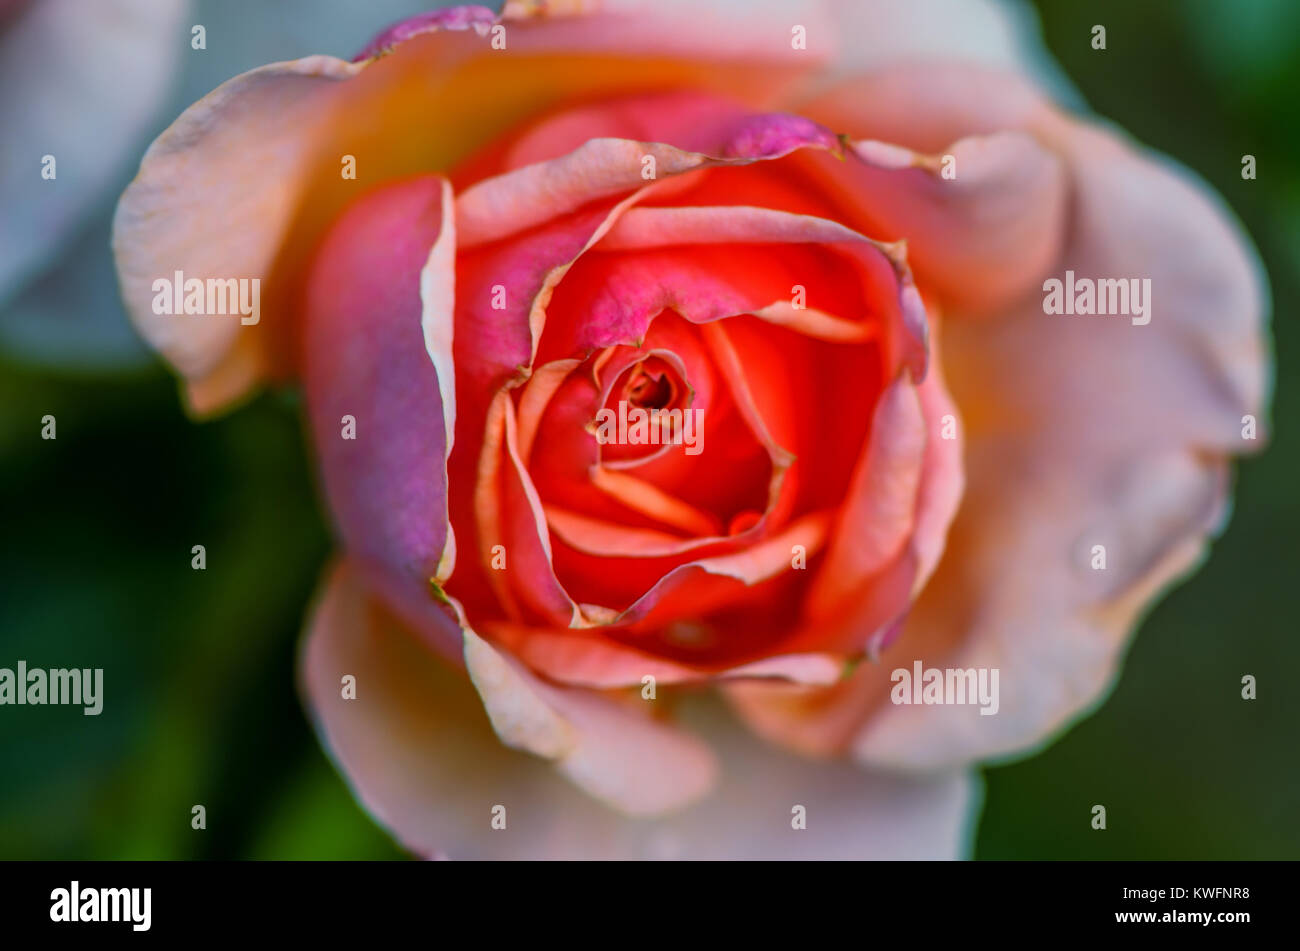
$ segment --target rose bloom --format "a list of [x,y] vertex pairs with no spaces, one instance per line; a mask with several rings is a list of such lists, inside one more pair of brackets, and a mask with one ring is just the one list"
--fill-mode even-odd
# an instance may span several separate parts
[[[306,628],[300,678],[322,738],[363,805],[413,853],[453,857],[951,857],[967,852],[978,794],[974,763],[1036,748],[1105,693],[1137,618],[1160,590],[1190,569],[1224,519],[1231,455],[1259,445],[1242,417],[1261,413],[1265,387],[1262,280],[1240,232],[1204,187],[1105,128],[1056,108],[1018,66],[1014,27],[985,4],[607,2],[443,9],[389,28],[350,63],[318,55],[241,74],[187,110],[152,146],[118,208],[113,241],[127,306],[141,331],[181,373],[190,410],[211,415],[264,384],[299,381],[340,546]],[[1150,279],[1150,321],[1044,313],[1044,283],[1069,271],[1079,280]],[[260,280],[260,320],[154,313],[155,280]],[[893,670],[996,670],[997,703],[901,703]],[[696,413],[698,444],[601,439],[598,417],[641,409]]]

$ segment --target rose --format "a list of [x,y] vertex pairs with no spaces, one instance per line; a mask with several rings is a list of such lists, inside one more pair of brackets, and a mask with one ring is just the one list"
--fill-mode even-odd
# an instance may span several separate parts
[[[989,9],[971,5],[947,42],[914,30],[884,5],[714,7],[610,4],[603,12],[535,20],[526,9],[442,11],[387,30],[355,64],[320,57],[253,70],[191,107],[154,146],[119,207],[114,239],[126,301],[143,333],[181,370],[195,411],[217,410],[260,381],[300,378],[344,557],[330,572],[304,642],[303,682],[326,742],[366,806],[413,851],[459,855],[949,855],[960,851],[973,761],[1029,748],[1088,706],[1106,687],[1137,611],[1194,560],[1222,516],[1227,462],[1264,399],[1260,282],[1240,235],[1199,187],[1101,129],[1058,111],[1015,72],[960,63],[965,36],[985,50],[1011,47]],[[171,273],[263,280],[261,323],[153,314],[150,281]],[[1154,303],[1150,324],[1044,314],[1043,284],[1069,269],[1090,279],[1150,278]],[[600,409],[619,403],[703,411],[704,452],[600,444],[591,428]],[[997,670],[1004,692],[992,717],[972,705],[891,705],[891,669],[922,666]],[[725,696],[736,719],[687,686]]]

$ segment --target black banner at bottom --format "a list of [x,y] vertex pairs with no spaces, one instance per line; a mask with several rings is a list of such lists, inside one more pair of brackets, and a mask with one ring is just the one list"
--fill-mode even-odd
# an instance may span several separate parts
[[1124,934],[1229,940],[1252,929],[1281,930],[1293,922],[1293,863],[682,863],[674,864],[516,863],[117,863],[0,863],[0,912],[6,937],[68,935],[95,941],[113,934],[129,939],[263,936],[373,937],[422,930],[434,941],[443,929],[487,928],[495,941],[511,930],[626,935],[662,929],[737,935],[754,928],[769,938],[776,929],[798,932],[851,929],[873,942],[889,934],[922,938]]

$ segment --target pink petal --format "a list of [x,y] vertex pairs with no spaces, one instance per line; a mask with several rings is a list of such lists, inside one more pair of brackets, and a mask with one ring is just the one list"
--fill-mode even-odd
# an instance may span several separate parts
[[[304,371],[308,411],[330,508],[349,554],[390,573],[395,582],[427,596],[429,581],[439,575],[449,539],[446,463],[446,429],[438,376],[427,353],[421,326],[420,274],[441,234],[447,198],[440,177],[427,176],[385,187],[352,206],[333,226],[317,254],[308,287],[304,339]],[[355,439],[344,439],[344,416],[355,419]]]
[[[802,117],[780,114],[754,114],[728,101],[708,97],[676,95],[618,101],[614,106],[592,107],[589,121],[570,136],[549,136],[538,142],[534,137],[516,148],[532,161],[485,179],[466,189],[457,202],[457,226],[464,248],[490,242],[574,211],[592,201],[630,192],[703,167],[777,159],[803,148],[838,150],[837,138],[826,129]],[[612,130],[631,128],[646,134],[649,140],[637,140]],[[696,122],[688,125],[679,118],[684,107]],[[557,121],[572,122],[575,115],[565,111]],[[654,121],[658,113],[671,118],[671,122]],[[654,178],[645,177],[652,158]]]
[[[964,494],[963,437],[957,411],[941,375],[941,359],[935,360],[925,382],[914,390],[924,434],[924,455],[914,493],[903,511],[881,514],[881,525],[894,524],[896,531],[892,539],[854,522],[881,502],[875,495],[877,480],[888,480],[888,473],[873,473],[872,457],[884,458],[884,448],[869,447],[858,475],[867,486],[852,493],[837,539],[846,563],[839,573],[828,562],[821,567],[830,581],[820,583],[820,595],[841,586],[856,591],[856,597],[835,611],[825,607],[797,643],[819,643],[860,650],[864,644],[884,653],[884,660],[860,663],[848,678],[826,689],[768,683],[728,685],[725,693],[741,717],[765,739],[805,753],[823,755],[841,753],[885,698],[890,686],[888,675],[896,664],[887,662],[913,646],[911,641],[889,650],[900,634],[907,605],[924,588],[945,549],[950,527]],[[915,418],[907,413],[906,384],[900,381],[892,385],[893,397],[877,411],[894,420],[882,428],[894,431],[893,446],[905,446],[915,433]],[[853,544],[861,531],[867,539],[877,535],[877,546],[861,551]],[[907,474],[910,455],[899,455]],[[954,438],[944,438],[950,421]],[[908,476],[901,483],[913,485]]]
[[868,445],[854,475],[834,535],[810,593],[809,613],[813,618],[842,613],[845,600],[857,595],[864,580],[880,571],[899,554],[910,538],[927,444],[926,422],[915,386],[905,376],[892,383],[881,395],[873,417]]
[[948,533],[964,496],[965,484],[964,460],[966,441],[959,411],[947,385],[942,362],[942,347],[937,337],[931,336],[932,364],[925,380],[917,389],[927,428],[927,440],[912,535],[910,543],[918,558],[917,578],[914,584],[914,595],[927,582],[943,554]]
[[804,684],[830,685],[840,679],[844,667],[839,659],[828,655],[812,653],[778,655],[739,665],[698,664],[665,658],[639,649],[636,645],[613,639],[600,629],[572,630],[526,628],[505,623],[488,623],[484,631],[540,675],[553,681],[569,685],[599,689],[642,687],[646,676],[652,676],[659,685],[743,680],[786,680]]
[[477,5],[464,5],[428,11],[399,22],[380,32],[352,61],[356,62],[363,61],[382,54],[399,44],[425,34],[442,30],[473,30],[481,35],[487,33],[489,27],[499,19],[488,7]]
[[517,603],[530,610],[534,621],[566,626],[583,624],[582,614],[555,575],[550,539],[543,507],[535,487],[519,456],[514,405],[504,390],[493,401],[475,501],[481,561],[484,565],[493,563],[493,548],[501,545],[505,556],[504,568],[494,567],[486,573],[504,602],[518,618]]

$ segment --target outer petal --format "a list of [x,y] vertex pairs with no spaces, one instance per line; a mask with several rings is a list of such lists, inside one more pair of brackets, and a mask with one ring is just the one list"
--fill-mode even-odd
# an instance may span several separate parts
[[[422,855],[456,858],[685,858],[952,858],[965,854],[975,801],[974,781],[962,773],[930,780],[885,777],[844,763],[802,762],[763,745],[711,707],[692,707],[687,721],[706,732],[723,758],[723,786],[698,805],[659,819],[631,819],[579,793],[544,762],[500,745],[471,688],[366,603],[344,572],[326,592],[303,649],[302,687],[324,742],[363,803],[407,847]],[[357,677],[357,700],[341,699],[340,678],[347,672]],[[495,805],[506,806],[506,829],[490,828]],[[807,829],[792,829],[792,808],[805,806]]]
[[[449,540],[446,463],[447,429],[438,375],[425,349],[421,328],[420,273],[430,258],[449,272],[451,261],[439,261],[438,247],[449,238],[450,196],[444,180],[431,175],[386,187],[341,217],[319,251],[309,288],[303,348],[308,408],[330,507],[349,553],[389,575],[390,583],[427,597],[429,580],[439,575]],[[443,649],[459,653],[458,638]]]
[[860,142],[854,147],[859,161],[850,168],[854,186],[844,197],[848,221],[864,233],[889,241],[907,240],[908,259],[920,282],[944,304],[968,312],[991,312],[1040,287],[1044,275],[1057,261],[1065,243],[1068,193],[1065,169],[1059,158],[1027,134],[1015,132],[965,138],[951,145],[943,155],[923,155],[875,141]]
[[560,39],[576,45],[588,40],[629,53],[643,54],[648,51],[709,62],[724,60],[759,60],[775,64],[803,60],[817,63],[823,76],[921,58],[950,59],[1012,68],[1041,66],[1027,47],[1037,39],[1030,22],[1007,5],[986,0],[910,0],[902,5],[888,0],[682,0],[568,0],[560,3],[523,0],[507,6],[507,12],[550,9],[581,11],[581,18],[562,18],[550,26]]
[[179,271],[190,279],[246,279],[268,284],[276,257],[305,187],[312,153],[323,127],[339,119],[331,107],[338,94],[334,87],[361,69],[329,57],[311,57],[299,61],[262,67],[233,79],[187,110],[146,152],[138,176],[123,195],[114,220],[113,241],[126,308],[140,332],[190,381],[189,402],[201,413],[231,401],[267,372],[271,347],[267,326],[284,326],[284,305],[275,299],[286,290],[273,284],[262,288],[261,297],[269,324],[245,326],[239,317],[159,315],[153,312],[153,282]]
[[692,802],[716,783],[717,765],[710,749],[688,734],[650,718],[647,712],[591,691],[566,689],[550,686],[467,630],[465,634],[465,661],[498,735],[508,744],[555,760],[561,771],[583,789],[622,812],[632,815],[653,815]]
[[903,63],[850,75],[793,105],[795,110],[852,137],[893,143],[923,153],[943,154],[949,145],[963,138],[1032,129],[1051,118],[1054,109],[1040,89],[1011,72],[949,63]]
[[[586,690],[570,690],[546,685],[464,627],[464,664],[497,736],[482,738],[485,759],[502,743],[551,761],[577,785],[623,814],[655,814],[695,799],[713,784],[717,768],[709,748],[687,733],[652,719],[649,709]],[[320,711],[327,700],[341,711],[382,709],[381,694],[394,692],[398,701],[416,680],[402,671],[428,678],[426,695],[415,694],[416,703],[437,710],[445,697],[474,698],[474,693],[461,671],[424,651],[391,611],[366,589],[366,572],[346,561],[331,569],[312,618],[303,660],[304,677],[314,706]],[[420,618],[408,613],[406,619],[422,626],[455,627],[456,622],[429,602]],[[350,674],[357,678],[357,705],[341,696],[342,678]],[[458,710],[458,718],[477,718],[472,708]],[[395,669],[388,667],[396,655],[407,659]],[[374,745],[386,732],[369,738]]]
[[[884,654],[880,675],[918,659],[931,666],[1000,668],[1001,708],[995,716],[981,716],[975,707],[886,705],[868,721],[856,747],[865,762],[933,768],[1021,750],[1060,728],[1096,701],[1112,680],[1127,636],[1145,604],[1200,557],[1207,535],[1221,527],[1228,489],[1227,458],[1261,445],[1242,438],[1242,416],[1264,412],[1268,376],[1264,329],[1265,293],[1254,257],[1220,204],[1186,173],[1135,150],[1102,130],[1051,113],[1010,88],[998,108],[1064,157],[1073,179],[1071,237],[1058,265],[1083,277],[1150,278],[1151,323],[1135,327],[1129,319],[1047,316],[1037,292],[1004,318],[976,324],[953,318],[945,324],[946,362],[954,396],[966,419],[968,491],[943,561],[894,650]],[[950,96],[938,108],[947,137],[977,131],[990,120],[989,84],[1010,82],[955,71],[898,74],[893,83],[910,76],[922,104],[939,87]],[[1107,569],[1092,570],[1092,547],[1105,545]]]
[[[450,166],[514,124],[560,101],[597,93],[610,96],[652,86],[701,89],[736,97],[764,109],[789,100],[793,86],[832,66],[879,65],[885,54],[910,56],[919,52],[909,38],[938,35],[914,30],[917,21],[894,6],[862,8],[844,3],[718,5],[612,0],[597,15],[537,17],[548,5],[511,4],[505,50],[490,47],[483,13],[443,10],[387,30],[379,42],[389,53],[354,64],[323,56],[263,67],[233,79],[187,110],[147,153],[137,180],[124,195],[114,225],[114,243],[128,312],[144,335],[187,377],[191,406],[202,413],[224,406],[261,379],[293,373],[290,302],[315,234],[356,191],[339,176],[341,156],[354,156],[362,183]],[[151,281],[180,269],[192,276],[263,279],[268,327],[244,332],[231,320],[161,321],[151,313]],[[949,5],[930,0],[921,18],[945,27],[943,51],[951,40],[1009,52],[1009,45],[989,38],[1010,35],[990,4],[970,5],[975,20],[954,17]],[[877,37],[891,23],[897,35],[862,55],[862,37]],[[810,31],[813,40],[803,48],[794,40],[796,26]],[[870,30],[844,29],[865,13],[872,19]],[[585,3],[561,3],[557,12],[591,12]],[[206,223],[222,221],[219,238]]]
[[[0,28],[0,180],[0,304],[43,264],[43,259],[81,223],[89,205],[110,197],[104,194],[163,101],[183,45],[177,31],[186,3],[182,0],[104,0],[89,5],[75,0],[39,0],[12,12]],[[42,178],[42,156],[49,154],[56,158],[57,179]],[[77,122],[67,122],[69,112],[75,110]]]
[[[493,50],[480,17],[443,14],[404,35],[391,53],[353,64],[323,55],[261,67],[230,80],[186,111],[147,151],[137,179],[123,195],[114,224],[114,246],[127,310],[141,332],[188,380],[191,406],[199,412],[220,408],[262,379],[293,373],[292,303],[317,234],[364,185],[429,169],[446,169],[509,128],[564,99],[599,92],[612,95],[658,81],[739,95],[754,103],[770,104],[791,75],[812,67],[789,50],[784,67],[770,62],[727,70],[688,58],[660,58],[654,32],[630,31],[613,43],[607,23],[559,20],[512,22],[506,50]],[[177,320],[152,314],[152,281],[180,270],[192,277],[261,279],[266,326],[244,327],[232,319]],[[356,159],[356,181],[340,178],[342,156]]]
[[[973,707],[891,707],[869,724],[856,747],[864,760],[930,767],[1015,751],[1044,738],[1096,701],[1113,678],[1124,643],[1147,602],[1202,557],[1206,536],[1222,527],[1228,488],[1226,457],[1259,447],[1241,438],[1243,414],[1261,415],[1264,401],[1263,291],[1249,251],[1221,211],[1197,186],[1148,159],[1085,131],[1079,150],[1080,220],[1067,260],[1089,276],[1151,276],[1152,323],[1133,327],[1126,319],[1049,317],[1033,306],[987,332],[953,323],[948,339],[956,400],[971,408],[968,504],[959,517],[948,559],[918,609],[915,642],[932,665],[1000,667],[1003,699],[997,716],[972,716]],[[1093,545],[1106,548],[1106,570],[1092,570]],[[959,646],[947,640],[950,631],[965,631]]]
[[[1221,207],[1188,175],[1137,151],[1102,130],[1062,117],[1014,77],[948,67],[888,70],[861,83],[855,108],[848,98],[816,113],[826,121],[844,121],[920,149],[1002,127],[1028,132],[1063,159],[1073,189],[1068,243],[1055,266],[1088,277],[1150,277],[1154,310],[1150,325],[1134,327],[1128,319],[1048,316],[1037,288],[1001,317],[971,323],[960,310],[944,321],[944,363],[967,443],[968,489],[937,572],[912,610],[903,633],[876,665],[861,665],[847,682],[827,691],[755,686],[730,691],[762,734],[802,749],[825,750],[853,743],[862,762],[930,770],[1019,751],[1046,738],[1096,702],[1113,678],[1126,639],[1144,606],[1201,555],[1206,535],[1221,527],[1228,487],[1227,458],[1260,445],[1241,439],[1243,415],[1263,412],[1268,372],[1263,333],[1264,292],[1253,256]],[[1000,670],[1000,712],[983,717],[976,706],[893,706],[888,702],[889,672],[917,660],[931,667],[994,667]],[[1107,570],[1091,569],[1094,544],[1106,546]]]

